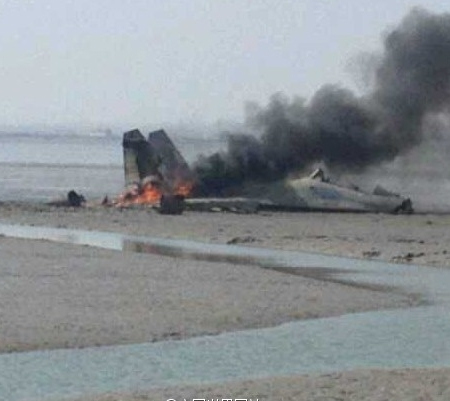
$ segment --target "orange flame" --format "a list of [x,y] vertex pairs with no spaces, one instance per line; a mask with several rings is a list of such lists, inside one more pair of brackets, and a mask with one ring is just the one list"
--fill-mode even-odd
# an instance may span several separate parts
[[163,191],[160,184],[152,182],[148,182],[141,186],[137,185],[119,195],[115,203],[116,206],[122,206],[122,207],[131,205],[144,204],[155,205],[159,203],[162,195],[166,193],[171,193],[174,195],[181,195],[185,197],[189,196],[193,187],[192,183],[179,183],[173,191]]
[[193,188],[193,184],[189,182],[188,183],[180,184],[177,186],[175,191],[174,192],[175,195],[181,195],[185,197],[188,197],[191,193]]

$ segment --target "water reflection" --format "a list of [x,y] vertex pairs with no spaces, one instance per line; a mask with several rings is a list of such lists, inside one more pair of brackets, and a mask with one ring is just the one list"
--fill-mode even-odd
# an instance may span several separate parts
[[297,274],[318,279],[336,281],[358,286],[377,288],[396,288],[409,293],[422,294],[426,301],[437,303],[450,303],[450,270],[429,267],[425,268],[413,265],[402,265],[362,259],[339,257],[314,253],[276,250],[219,244],[210,244],[192,241],[133,236],[116,233],[90,231],[45,227],[10,225],[0,225],[0,234],[18,238],[41,239],[72,244],[85,245],[120,251],[153,254],[172,257],[205,261],[258,266],[292,274]]
[[194,249],[185,246],[181,247],[176,244],[158,244],[146,242],[139,240],[133,240],[129,238],[123,238],[123,250],[141,253],[151,254],[195,260],[213,262],[219,262],[235,264],[250,265],[258,265],[263,266],[269,263],[269,260],[258,258],[254,256],[237,253],[237,254],[221,252],[220,248],[215,252],[208,251],[208,245],[206,244],[202,250]]

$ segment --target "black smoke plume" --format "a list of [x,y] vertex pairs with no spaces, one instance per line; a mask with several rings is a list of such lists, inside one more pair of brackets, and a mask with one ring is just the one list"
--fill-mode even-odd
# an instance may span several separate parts
[[333,85],[325,85],[307,102],[299,98],[290,99],[280,94],[273,95],[266,107],[254,106],[246,121],[258,135],[236,134],[228,135],[228,151],[200,159],[195,166],[202,187],[213,193],[221,193],[229,188],[238,186],[245,181],[262,181],[278,179],[303,170],[314,163],[321,162],[334,171],[349,172],[361,172],[369,166],[390,160],[421,143],[427,136],[425,120],[434,114],[450,113],[450,14],[433,14],[422,9],[414,9],[384,39],[384,50],[375,69],[374,86],[370,93],[358,97],[349,90]]

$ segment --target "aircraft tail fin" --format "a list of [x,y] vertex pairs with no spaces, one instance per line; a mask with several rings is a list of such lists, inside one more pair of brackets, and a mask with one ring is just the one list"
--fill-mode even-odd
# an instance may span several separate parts
[[164,130],[158,130],[148,134],[148,142],[152,148],[160,158],[159,172],[167,183],[174,188],[182,184],[194,184],[194,175],[186,161]]
[[124,165],[125,181],[126,187],[135,184],[140,184],[147,177],[156,177],[163,182],[166,187],[171,188],[176,191],[179,187],[190,188],[194,185],[195,177],[192,171],[184,158],[163,129],[149,133],[147,141],[138,128],[124,133],[123,138]]

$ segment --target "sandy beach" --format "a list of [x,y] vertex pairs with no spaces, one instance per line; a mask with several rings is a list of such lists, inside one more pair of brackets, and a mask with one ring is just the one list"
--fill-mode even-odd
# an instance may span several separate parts
[[272,378],[251,381],[235,382],[219,385],[204,385],[196,387],[179,387],[157,390],[143,394],[134,394],[108,395],[83,399],[82,401],[164,401],[171,399],[178,401],[190,401],[194,399],[223,400],[230,399],[284,401],[379,401],[404,400],[409,401],[448,400],[450,396],[450,369],[428,370],[364,370],[323,375],[315,375],[294,377]]
[[[373,290],[317,280],[249,266],[195,261],[39,241],[4,238],[0,238],[2,289],[0,293],[0,351],[6,352],[138,343],[190,337],[253,328],[270,327],[291,321],[388,308],[407,307],[418,302],[418,298],[390,291]],[[110,207],[62,208],[41,204],[5,203],[0,205],[0,221],[5,224],[21,224],[116,232],[157,237],[191,239],[206,242],[319,252],[339,255],[446,267],[450,265],[450,234],[447,229],[450,216],[416,215],[289,213],[263,213],[244,215],[225,213],[207,213],[187,212],[180,216],[163,216],[148,208],[119,209]],[[265,400],[448,400],[450,383],[448,369],[424,370],[358,371],[326,375],[274,378],[226,384],[222,383],[157,390],[145,393],[87,397],[82,401],[132,401],[205,397],[241,397]]]
[[415,301],[405,296],[339,285],[285,274],[256,267],[182,260],[174,258],[113,251],[46,242],[1,238],[0,250],[4,256],[0,265],[2,280],[1,303],[0,351],[6,352],[39,349],[72,348],[92,346],[149,342],[261,327],[269,327],[293,320],[338,315],[351,312],[410,305]]

